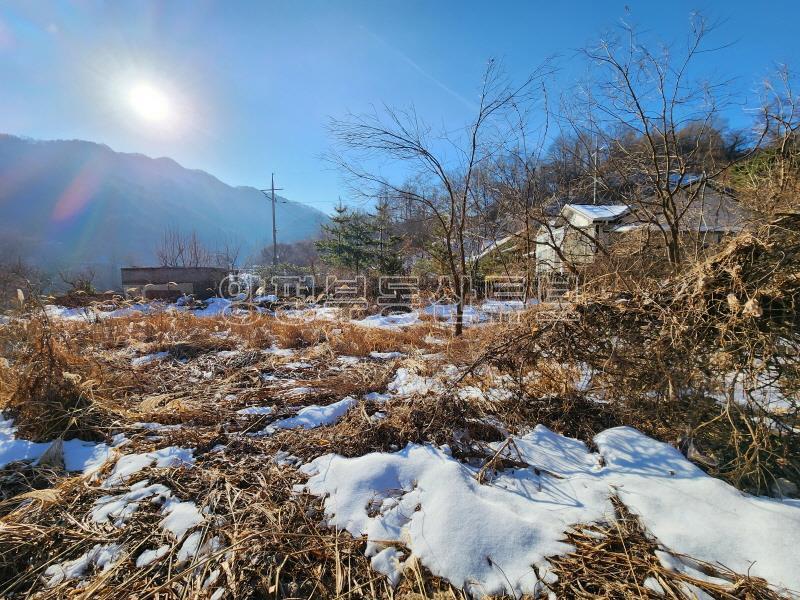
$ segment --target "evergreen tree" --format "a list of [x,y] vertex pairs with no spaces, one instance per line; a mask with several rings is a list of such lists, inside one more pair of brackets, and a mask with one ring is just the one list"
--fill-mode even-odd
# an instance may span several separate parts
[[380,201],[374,214],[351,210],[340,204],[336,207],[330,224],[322,227],[327,238],[315,243],[323,263],[352,271],[358,276],[373,268],[385,276],[400,273],[403,267],[402,254],[402,238],[393,233],[394,223],[388,202]]
[[328,235],[326,239],[316,242],[317,249],[323,262],[330,265],[354,271],[357,276],[372,266],[376,245],[371,216],[360,212],[351,211],[340,203],[335,209],[335,213],[331,220],[331,224],[323,226],[323,231]]
[[349,218],[348,209],[342,205],[340,200],[335,209],[335,214],[330,218],[331,224],[322,225],[322,231],[326,235],[326,239],[315,242],[316,247],[322,261],[327,264],[332,265],[337,265],[339,261],[338,257],[343,254],[343,233]]
[[375,260],[375,267],[381,274],[390,275],[400,273],[403,267],[401,252],[402,238],[394,233],[394,222],[388,200],[382,197],[377,206],[376,213],[372,218],[377,240],[377,244]]

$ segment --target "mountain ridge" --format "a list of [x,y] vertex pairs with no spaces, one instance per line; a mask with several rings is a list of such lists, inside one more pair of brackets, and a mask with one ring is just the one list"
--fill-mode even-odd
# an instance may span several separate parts
[[[170,157],[152,157],[139,153],[118,152],[105,144],[84,140],[39,140],[2,133],[0,137],[0,254],[15,254],[51,271],[93,266],[99,272],[102,286],[118,286],[120,266],[155,264],[156,245],[167,227],[177,227],[187,233],[194,230],[205,244],[212,248],[230,242],[241,246],[241,258],[250,257],[271,240],[272,220],[268,201],[258,189],[250,186],[231,186],[207,171],[185,167]],[[276,206],[279,241],[288,242],[315,237],[329,217],[313,207],[276,195],[282,201]]]

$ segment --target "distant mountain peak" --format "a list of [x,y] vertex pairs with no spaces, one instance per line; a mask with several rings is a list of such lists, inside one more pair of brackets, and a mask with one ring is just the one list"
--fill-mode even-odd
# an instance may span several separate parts
[[[262,193],[254,187],[228,185],[206,171],[184,167],[170,157],[153,158],[143,154],[116,152],[106,145],[82,140],[37,140],[0,133],[0,252],[14,251],[47,267],[56,268],[77,268],[86,263],[98,265],[112,275],[121,266],[132,264],[155,264],[155,248],[166,227],[178,227],[186,231],[195,230],[206,245],[213,246],[232,241],[241,245],[243,257],[251,256],[270,241],[272,226],[270,205]],[[313,207],[282,198],[276,208],[279,242],[289,242],[315,237],[329,217]]]

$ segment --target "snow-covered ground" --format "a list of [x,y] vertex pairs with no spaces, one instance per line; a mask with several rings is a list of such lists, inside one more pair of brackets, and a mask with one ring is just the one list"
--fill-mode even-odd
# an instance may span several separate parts
[[[111,446],[104,444],[73,439],[63,442],[63,457],[66,470],[87,473],[96,470],[109,458],[113,451]],[[9,419],[0,420],[0,468],[16,461],[36,461],[51,447],[51,442],[37,443],[21,439],[17,439],[13,421]]]
[[[311,305],[302,308],[279,311],[279,318],[300,321],[336,321],[347,320],[360,326],[395,329],[423,323],[422,316],[447,324],[453,324],[456,314],[455,304],[431,304],[418,310],[393,314],[377,314],[358,319],[348,319],[348,311],[331,306]],[[186,312],[200,318],[246,314],[237,302],[227,298],[213,297],[205,301],[205,308],[192,308],[182,303],[168,304],[157,301],[135,304],[131,306],[110,311],[104,311],[94,307],[72,308],[50,305],[45,307],[46,312],[51,318],[91,322],[99,320],[126,317],[139,314],[151,314],[165,311]],[[520,301],[485,300],[480,305],[464,305],[462,319],[466,326],[483,324],[508,314],[515,314],[527,307]],[[258,307],[256,312],[275,314]],[[256,300],[263,300],[267,297],[261,297]]]
[[671,551],[766,579],[780,587],[800,589],[796,544],[800,538],[800,501],[769,499],[749,496],[699,470],[675,449],[624,426],[607,430],[595,437],[599,453],[591,453],[583,443],[538,426],[530,434],[512,438],[522,460],[530,466],[498,473],[488,485],[477,482],[477,470],[454,459],[445,448],[410,444],[397,453],[375,453],[351,459],[325,454],[301,469],[311,476],[304,490],[324,498],[328,523],[370,540],[366,551],[375,569],[398,581],[408,556],[391,542],[400,542],[434,573],[479,595],[507,592],[533,594],[541,588],[533,564],[544,578],[548,577],[547,557],[572,551],[563,540],[570,525],[613,519],[614,511],[609,498],[614,494],[641,518],[646,528]]
[[279,429],[293,429],[297,428],[310,429],[322,426],[334,424],[357,403],[356,399],[348,396],[341,400],[325,406],[311,405],[305,407],[299,410],[295,416],[278,420],[271,424],[265,431],[265,433],[272,433]]
[[94,307],[88,307],[70,308],[54,305],[49,305],[45,306],[45,312],[49,317],[58,319],[84,321],[92,322],[96,320],[126,317],[138,314],[150,314],[166,310],[174,310],[176,307],[172,305],[168,305],[161,302],[154,302],[150,303],[138,303],[127,307],[109,311],[100,310]]

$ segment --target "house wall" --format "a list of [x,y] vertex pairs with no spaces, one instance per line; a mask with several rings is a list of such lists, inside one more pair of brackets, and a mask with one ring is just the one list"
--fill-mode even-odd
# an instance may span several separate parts
[[543,228],[536,237],[536,246],[535,253],[537,273],[545,273],[555,271],[561,271],[563,267],[561,260],[556,251],[552,246],[554,243],[559,244],[563,244],[563,229],[557,228],[552,230],[553,235],[551,236],[549,231]]

